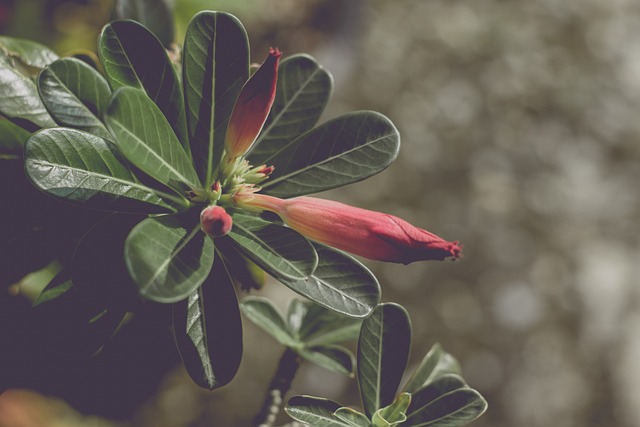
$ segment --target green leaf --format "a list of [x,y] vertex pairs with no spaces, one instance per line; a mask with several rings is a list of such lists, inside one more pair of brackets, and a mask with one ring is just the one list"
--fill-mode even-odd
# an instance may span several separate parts
[[333,87],[333,81],[331,75],[309,55],[294,55],[282,61],[278,69],[278,79],[275,100],[262,132],[256,141],[248,157],[251,163],[255,165],[263,164],[265,159],[269,158],[275,153],[279,151],[287,144],[314,126],[320,117],[331,95]]
[[63,128],[54,128],[41,131],[33,135],[26,143],[25,154],[26,159],[25,166],[27,174],[36,187],[55,197],[97,209],[126,212],[156,213],[176,211],[175,205],[187,203],[176,196],[146,187],[138,182],[129,169],[125,161],[112,144],[103,139],[88,133],[76,130]]
[[39,96],[34,79],[43,68],[58,58],[56,54],[44,46],[30,41],[0,36],[0,114],[13,119],[27,120],[37,127],[54,127],[55,123],[46,110]]
[[269,299],[262,297],[253,297],[249,296],[244,298],[240,304],[241,311],[246,317],[274,338],[283,345],[289,347],[294,347],[302,344],[288,332],[287,326],[283,318]]
[[32,133],[4,118],[0,118],[0,160],[5,159],[17,159],[22,158],[24,149],[24,144]]
[[249,61],[248,42],[245,30],[241,23],[232,15],[220,12],[203,11],[195,15],[189,24],[186,32],[183,55],[183,80],[189,138],[194,161],[201,180],[205,185],[211,184],[217,166],[222,156],[227,125],[237,97],[242,87],[248,78]]
[[468,388],[462,388],[444,394],[419,410],[411,414],[403,425],[407,427],[457,427],[468,423],[479,417],[487,409],[487,404],[483,397],[475,390]]
[[371,418],[377,410],[390,404],[393,400],[407,363],[411,341],[411,325],[407,312],[402,306],[392,303],[385,303],[378,306],[368,318],[364,320],[358,342],[357,363],[358,380],[360,388],[361,398],[367,415]]
[[184,102],[180,82],[163,46],[149,30],[134,21],[125,20],[112,22],[104,27],[100,36],[98,49],[107,80],[114,91],[123,86],[129,86],[144,90],[160,109],[187,153],[189,153],[189,147],[186,129]]
[[93,68],[84,62],[73,58],[65,58],[55,61],[43,70],[38,79],[38,87],[41,98],[46,108],[59,125],[83,130],[106,139],[113,139],[101,121],[111,94],[111,90],[102,76]]
[[133,164],[148,175],[182,194],[189,190],[200,188],[199,180],[191,162],[162,113],[145,93],[137,89],[129,87],[124,87],[117,90],[113,95],[106,113],[106,122],[110,131],[115,137],[117,146],[124,156]]
[[68,293],[73,291],[73,284],[71,280],[54,280],[48,284],[33,303],[33,307],[50,302],[62,297]]
[[175,216],[148,218],[139,223],[131,232],[126,240],[124,254],[129,272],[136,283],[140,294],[146,298],[161,303],[177,302],[188,297],[203,283],[210,273],[214,257],[214,246],[212,240],[202,233],[198,221]]
[[289,400],[285,408],[286,413],[295,420],[307,424],[312,427],[352,427],[350,424],[334,416],[334,412],[340,409],[340,405],[333,401],[327,399],[303,395],[301,396],[295,396]]
[[174,25],[171,5],[169,1],[165,0],[117,0],[114,6],[113,15],[114,20],[129,19],[137,21],[154,33],[164,47],[168,47],[174,40]]
[[410,378],[403,390],[412,393],[416,392],[426,384],[442,375],[451,373],[461,375],[461,368],[455,358],[443,350],[440,344],[436,343],[425,356]]
[[54,61],[58,59],[58,55],[46,46],[30,40],[21,39],[4,36],[0,36],[0,51],[2,51],[2,55],[18,61],[20,66],[27,67],[31,67],[31,74],[34,75],[39,71]]
[[296,351],[299,355],[308,360],[333,372],[349,376],[353,376],[353,374],[355,363],[355,359],[352,353],[343,347],[333,345],[335,346],[306,346]]
[[333,311],[309,302],[303,304],[307,309],[298,332],[300,339],[308,345],[328,345],[357,340],[360,330],[362,319],[345,316]]
[[338,418],[346,423],[350,426],[355,427],[370,427],[371,425],[370,420],[363,414],[351,408],[347,407],[342,407],[334,412],[334,416]]
[[380,300],[380,287],[374,275],[363,265],[354,258],[342,252],[314,243],[319,259],[317,267],[311,277],[304,280],[279,279],[283,283],[296,292],[329,309],[347,316],[359,318],[368,316]]
[[263,185],[264,193],[278,197],[290,197],[322,191],[342,186],[362,180],[383,170],[391,164],[398,155],[400,138],[397,130],[391,121],[380,113],[361,111],[341,116],[319,126],[297,138],[269,157],[264,159],[264,163],[275,166],[275,171]]
[[303,236],[291,229],[278,224],[268,222],[256,217],[240,214],[233,214],[233,227],[228,236],[236,243],[236,247],[246,256],[266,271],[270,275],[279,280],[303,279],[309,277],[314,271],[318,262],[318,257],[312,245]]
[[[300,337],[300,331],[304,324],[308,312],[310,308],[315,306],[314,304],[294,298],[290,302],[287,308],[286,325],[288,332],[298,340]],[[326,312],[328,311],[321,308],[322,311]]]
[[466,384],[460,376],[452,374],[446,374],[436,379],[412,394],[412,401],[407,413],[410,414],[414,413],[446,393],[462,388],[467,388]]
[[242,326],[238,304],[232,280],[221,256],[217,256],[210,276],[187,300],[174,304],[173,311],[175,339],[184,365],[190,376],[199,386],[210,389],[220,387],[230,382],[237,372],[242,356]]
[[411,394],[407,393],[402,393],[396,397],[392,404],[384,408],[379,409],[372,417],[372,424],[376,427],[392,427],[404,422],[407,419],[406,412],[412,400]]

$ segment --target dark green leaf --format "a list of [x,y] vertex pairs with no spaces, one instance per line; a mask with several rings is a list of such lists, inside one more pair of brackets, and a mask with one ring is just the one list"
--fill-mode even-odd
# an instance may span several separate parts
[[465,382],[459,375],[448,374],[442,376],[428,384],[412,394],[412,401],[407,413],[410,414],[419,410],[441,396],[447,393],[458,389],[467,387]]
[[316,346],[306,347],[296,350],[299,355],[308,360],[333,372],[345,375],[353,376],[353,372],[355,364],[355,359],[352,353],[343,347],[337,346]]
[[167,48],[174,40],[174,25],[171,4],[166,0],[117,0],[114,6],[113,15],[114,19],[129,19],[137,21],[153,32],[163,45]]
[[4,118],[0,118],[0,160],[5,159],[17,159],[22,158],[24,149],[24,144],[31,134],[31,133],[19,126]]
[[104,27],[99,39],[99,52],[108,82],[114,91],[123,86],[130,86],[144,90],[160,109],[187,153],[189,153],[189,147],[186,129],[184,102],[180,82],[163,46],[151,32],[141,25],[133,21],[115,21]]
[[264,330],[284,346],[293,347],[301,344],[289,333],[284,320],[273,304],[267,298],[250,296],[243,299],[239,305],[244,315],[255,324]]
[[124,156],[133,164],[148,175],[182,194],[189,190],[200,188],[199,180],[191,162],[162,113],[145,93],[137,89],[129,87],[124,87],[119,89],[114,93],[106,113],[106,122],[109,129],[115,137],[117,146]]
[[34,302],[32,307],[37,307],[38,305],[45,304],[48,302],[53,301],[61,297],[67,293],[73,290],[73,283],[69,280],[54,280],[49,283]]
[[333,86],[333,81],[330,74],[309,55],[296,55],[283,60],[279,65],[277,88],[275,100],[262,132],[256,141],[248,157],[251,163],[257,165],[264,163],[264,159],[269,158],[287,144],[314,126],[322,113],[330,97]]
[[34,42],[6,37],[0,37],[0,113],[9,118],[26,120],[38,127],[52,127],[56,124],[49,115],[40,99],[34,79],[43,68],[58,58],[56,54],[44,46]]
[[38,87],[41,98],[46,108],[59,125],[75,128],[89,132],[106,139],[111,139],[111,136],[101,121],[111,94],[110,88],[102,76],[93,68],[82,61],[71,58],[65,58],[56,61],[43,70],[38,79]]
[[370,427],[371,425],[370,420],[363,414],[351,408],[347,407],[342,407],[334,412],[334,416],[338,418],[346,423],[350,426],[355,427]]
[[402,306],[392,303],[386,303],[378,306],[368,318],[364,320],[361,330],[358,344],[357,363],[358,379],[362,401],[367,415],[371,417],[379,409],[392,403],[407,363],[411,341],[411,325],[407,312]]
[[379,113],[360,111],[341,116],[313,129],[286,145],[279,151],[264,159],[264,163],[275,166],[275,171],[263,185],[264,193],[278,197],[290,197],[322,191],[342,186],[362,180],[383,170],[393,162],[398,154],[400,137],[398,131],[390,120]]
[[165,303],[180,301],[188,297],[203,283],[210,273],[214,257],[214,244],[200,229],[199,223],[195,220],[188,221],[176,216],[146,218],[133,229],[126,240],[124,254],[128,269],[142,296],[153,301]]
[[240,214],[233,214],[233,227],[228,236],[236,243],[236,247],[246,256],[275,278],[279,280],[303,279],[309,277],[315,270],[318,260],[317,255],[313,247],[303,236],[291,229],[277,224],[268,222],[256,217]]
[[333,413],[340,408],[339,404],[330,400],[316,397],[304,396],[295,396],[288,401],[285,410],[289,416],[298,421],[309,425],[312,427],[351,427],[350,424],[334,416]]
[[446,393],[410,415],[403,426],[410,427],[457,427],[469,423],[481,415],[487,409],[487,404],[483,397],[475,390],[468,388],[462,388]]
[[178,197],[149,188],[139,183],[132,174],[127,165],[113,145],[107,141],[91,134],[73,129],[55,128],[43,130],[35,134],[27,141],[25,150],[26,162],[25,168],[29,177],[37,187],[53,196],[94,208],[114,211],[152,213],[176,211],[175,204],[187,202]]
[[243,26],[234,16],[219,12],[203,11],[194,16],[186,31],[183,55],[183,80],[189,137],[194,161],[201,180],[205,185],[210,184],[222,155],[227,125],[237,97],[242,87],[248,78],[249,58],[247,36]]
[[354,258],[342,252],[320,245],[314,244],[319,258],[318,266],[312,276],[304,280],[281,279],[282,282],[296,292],[329,309],[347,316],[361,318],[369,315],[380,299],[380,288],[376,278],[370,271]]
[[461,374],[461,370],[459,365],[455,358],[443,350],[440,345],[436,343],[425,356],[410,378],[405,387],[404,390],[411,393],[417,392],[424,385],[444,374]]
[[174,331],[177,345],[185,367],[193,380],[201,387],[212,389],[222,386],[230,382],[237,372],[242,356],[242,327],[239,309],[234,287],[228,271],[221,256],[217,256],[210,277],[186,300],[173,305]]

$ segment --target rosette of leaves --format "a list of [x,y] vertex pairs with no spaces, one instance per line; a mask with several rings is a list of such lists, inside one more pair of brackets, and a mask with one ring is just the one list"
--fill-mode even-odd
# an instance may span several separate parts
[[270,300],[263,297],[244,297],[240,304],[241,310],[246,317],[274,338],[281,344],[294,352],[304,359],[334,372],[352,376],[355,366],[355,358],[350,350],[338,344],[350,341],[355,341],[359,335],[361,320],[347,317],[328,310],[312,303],[294,299],[288,305],[286,317],[282,316]]
[[[82,262],[72,260],[71,279],[75,286],[84,286],[84,282],[131,283],[146,300],[174,304],[174,324],[176,340],[187,369],[197,383],[210,389],[227,383],[236,372],[242,352],[241,323],[233,282],[239,266],[229,264],[231,259],[254,264],[290,288],[322,306],[351,317],[362,318],[369,315],[380,299],[380,285],[366,267],[345,253],[314,244],[277,220],[225,206],[233,218],[233,228],[227,236],[211,239],[200,230],[199,212],[218,199],[212,198],[215,182],[221,178],[225,131],[236,99],[249,74],[248,40],[244,28],[232,14],[205,11],[196,15],[187,28],[180,67],[176,67],[155,35],[136,21],[122,20],[109,23],[100,34],[98,50],[103,73],[74,58],[55,59],[42,69],[28,97],[42,109],[42,130],[31,136],[24,146],[26,172],[36,187],[53,197],[88,208],[116,213],[139,214],[144,218],[131,228],[130,219],[109,218],[86,235],[75,254]],[[315,126],[332,92],[332,77],[309,55],[293,55],[280,63],[275,102],[261,134],[245,158],[249,165],[275,165],[275,171],[260,186],[263,193],[279,197],[291,197],[326,190],[359,181],[385,169],[396,158],[400,140],[396,129],[386,117],[374,112],[354,112]],[[115,265],[105,267],[98,254],[105,235],[126,236],[108,257]]]
[[407,364],[411,341],[411,325],[406,310],[397,304],[387,303],[378,306],[369,318],[364,320],[358,341],[357,364],[357,376],[364,413],[327,399],[309,396],[295,396],[288,401],[285,410],[292,418],[313,427],[390,427],[394,426],[413,427],[452,427],[464,425],[479,417],[486,409],[487,403],[478,392],[467,385],[461,376],[459,365],[453,357],[443,351],[439,345],[435,345],[424,358],[402,391],[397,391]]

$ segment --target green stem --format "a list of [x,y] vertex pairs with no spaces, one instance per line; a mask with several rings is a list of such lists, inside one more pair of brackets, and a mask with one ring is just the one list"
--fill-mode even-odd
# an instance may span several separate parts
[[280,359],[277,370],[273,377],[263,403],[263,405],[260,411],[253,420],[253,425],[257,427],[272,427],[279,412],[282,406],[283,398],[291,387],[291,384],[301,364],[301,359],[292,349],[287,348]]

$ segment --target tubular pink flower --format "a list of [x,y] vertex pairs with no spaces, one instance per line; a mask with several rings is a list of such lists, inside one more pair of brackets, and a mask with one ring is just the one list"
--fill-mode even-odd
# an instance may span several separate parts
[[246,153],[259,134],[267,118],[275,97],[278,64],[281,53],[277,48],[270,48],[269,55],[260,67],[244,85],[236,101],[229,123],[225,139],[225,147],[228,159],[232,160]]
[[290,199],[282,199],[255,193],[252,198],[240,202],[252,207],[268,210],[278,214],[287,225],[313,240],[369,259],[407,264],[421,260],[443,260],[448,257],[460,258],[462,249],[457,241],[449,242],[428,231],[418,228],[403,220],[391,215],[354,207],[337,202],[310,197],[298,197]]
[[210,206],[204,209],[203,209],[200,215],[200,221],[201,229],[208,235],[213,238],[225,236],[231,230],[233,222],[231,216],[227,214],[224,208],[217,206]]

